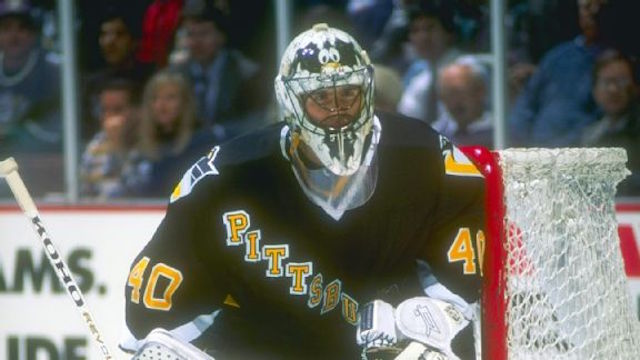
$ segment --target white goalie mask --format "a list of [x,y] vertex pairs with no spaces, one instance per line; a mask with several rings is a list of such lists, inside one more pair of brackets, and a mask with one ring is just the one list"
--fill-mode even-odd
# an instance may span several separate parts
[[[325,24],[315,24],[313,28],[300,34],[289,44],[282,58],[280,70],[275,80],[275,89],[277,98],[293,136],[299,136],[299,140],[309,148],[322,165],[334,174],[343,176],[353,174],[361,165],[364,150],[370,140],[373,118],[373,69],[366,53],[350,35],[340,30],[329,27]],[[326,114],[333,114],[323,119],[310,116],[308,102],[313,102],[313,107],[318,108]]]

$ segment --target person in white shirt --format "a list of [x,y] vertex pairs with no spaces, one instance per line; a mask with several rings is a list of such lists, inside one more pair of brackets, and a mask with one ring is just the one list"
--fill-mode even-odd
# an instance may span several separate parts
[[438,98],[436,85],[438,72],[445,66],[451,63],[463,53],[456,47],[457,37],[455,22],[455,9],[447,2],[422,1],[409,9],[408,37],[410,48],[414,55],[413,59],[403,75],[403,83],[405,88],[398,106],[398,112],[404,115],[416,118],[430,124],[444,111],[442,104],[438,102]]

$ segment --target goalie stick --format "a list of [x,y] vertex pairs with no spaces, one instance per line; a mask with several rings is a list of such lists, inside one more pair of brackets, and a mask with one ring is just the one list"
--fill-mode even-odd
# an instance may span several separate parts
[[41,219],[36,206],[21,178],[18,172],[18,165],[12,157],[0,162],[0,176],[4,176],[17,202],[24,213],[30,220],[41,241],[50,264],[52,265],[59,280],[73,301],[75,305],[80,312],[93,337],[98,344],[103,356],[104,360],[110,360],[114,359],[105,342],[103,337],[86,305],[84,298],[78,285],[74,279],[68,267],[55,247]]

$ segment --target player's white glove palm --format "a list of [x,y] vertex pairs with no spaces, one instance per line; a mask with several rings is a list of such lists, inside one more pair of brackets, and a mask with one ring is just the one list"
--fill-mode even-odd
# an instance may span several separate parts
[[363,351],[371,358],[392,358],[397,355],[399,359],[411,359],[406,351],[409,347],[403,351],[399,343],[415,342],[425,345],[425,350],[413,358],[436,359],[440,358],[455,360],[459,358],[451,351],[451,341],[469,322],[455,306],[447,302],[427,297],[416,297],[403,301],[394,312],[392,305],[380,300],[376,300],[365,305],[362,310],[357,332],[357,343],[363,347]]

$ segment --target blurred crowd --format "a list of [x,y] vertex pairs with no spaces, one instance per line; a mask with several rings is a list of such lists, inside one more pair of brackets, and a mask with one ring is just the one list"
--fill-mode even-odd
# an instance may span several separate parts
[[[278,120],[272,89],[277,66],[274,1],[228,0],[96,0],[76,2],[79,93],[78,141],[80,145],[79,183],[82,199],[105,200],[150,197],[166,198],[186,168],[215,144]],[[506,9],[509,147],[582,147],[620,146],[627,149],[632,175],[619,186],[618,195],[640,196],[640,122],[637,63],[640,43],[633,41],[640,2],[633,0],[509,0]],[[379,111],[394,111],[422,120],[460,145],[481,145],[492,148],[494,120],[491,109],[490,16],[488,0],[304,0],[293,2],[293,35],[320,21],[354,34],[375,62],[376,104]],[[39,197],[64,191],[62,144],[64,139],[61,114],[60,43],[55,0],[0,0],[0,158],[15,156],[30,190]],[[8,193],[0,186],[0,198]]]

